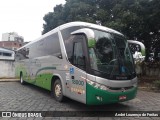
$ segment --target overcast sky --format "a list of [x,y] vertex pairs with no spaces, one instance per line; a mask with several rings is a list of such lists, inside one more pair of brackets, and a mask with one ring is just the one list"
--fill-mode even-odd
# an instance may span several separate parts
[[19,35],[24,37],[24,41],[31,41],[40,37],[43,29],[43,23],[44,23],[43,19],[44,15],[48,13],[49,12],[53,12],[53,7],[59,4],[64,4],[65,2],[65,0],[0,0],[0,41],[2,37],[2,33],[15,32],[17,32]]

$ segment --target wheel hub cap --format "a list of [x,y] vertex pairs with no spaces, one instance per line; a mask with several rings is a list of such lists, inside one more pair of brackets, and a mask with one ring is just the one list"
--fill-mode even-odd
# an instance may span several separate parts
[[61,94],[61,87],[58,83],[55,87],[55,94],[58,98]]

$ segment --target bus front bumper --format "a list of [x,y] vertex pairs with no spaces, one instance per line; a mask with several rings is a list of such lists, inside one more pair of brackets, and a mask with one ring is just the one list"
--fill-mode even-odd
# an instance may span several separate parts
[[106,104],[115,103],[127,101],[135,98],[137,93],[137,87],[133,87],[133,88],[126,91],[118,92],[111,92],[99,89],[94,87],[89,84],[87,84],[86,89],[87,90],[86,97],[86,104],[89,105],[97,105]]

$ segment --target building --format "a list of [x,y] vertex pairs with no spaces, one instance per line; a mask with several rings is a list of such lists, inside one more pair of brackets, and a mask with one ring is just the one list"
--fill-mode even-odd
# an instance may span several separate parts
[[24,38],[23,37],[18,35],[17,33],[13,32],[9,33],[6,33],[2,34],[2,41],[0,41],[0,47],[5,48],[12,50],[16,50],[22,46],[24,45]]
[[24,44],[17,41],[0,41],[0,47],[6,48],[12,50],[16,50],[22,46]]
[[19,36],[16,32],[12,32],[10,33],[3,33],[2,36],[2,41],[17,41],[23,43],[24,42],[24,38],[21,36]]
[[7,49],[5,48],[1,48],[0,46],[0,60],[14,60],[15,54],[16,53],[12,50]]

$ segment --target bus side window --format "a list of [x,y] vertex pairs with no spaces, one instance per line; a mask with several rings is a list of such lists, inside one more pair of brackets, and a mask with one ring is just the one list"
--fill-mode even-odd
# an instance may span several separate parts
[[45,55],[52,55],[58,57],[60,59],[62,59],[62,55],[60,45],[58,33],[55,33],[51,35],[46,38],[45,41],[47,41],[46,44],[45,49],[44,47]]
[[79,68],[81,69],[85,69],[85,59],[83,51],[82,43],[80,42],[75,42],[74,45],[73,60],[73,64]]
[[68,59],[71,63],[73,63],[72,59],[73,51],[73,40],[75,36],[71,36],[73,35],[69,34],[76,30],[80,29],[80,26],[73,26],[75,27],[71,27],[61,30],[61,32],[64,42],[65,46]]

